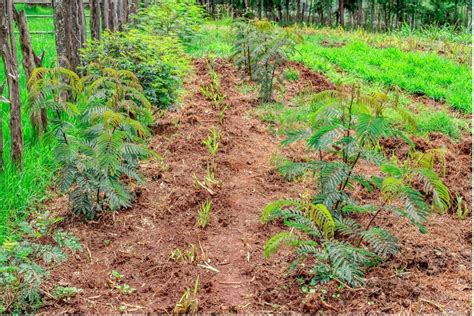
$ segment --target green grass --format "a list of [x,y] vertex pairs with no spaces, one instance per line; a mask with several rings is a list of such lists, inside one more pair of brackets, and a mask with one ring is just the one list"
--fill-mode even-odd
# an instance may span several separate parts
[[337,47],[327,47],[322,45],[320,36],[310,36],[305,36],[305,42],[298,47],[299,54],[295,55],[295,59],[304,63],[311,68],[325,72],[334,70],[327,63],[335,65],[344,71],[369,82],[380,83],[387,87],[397,86],[413,94],[424,94],[436,100],[445,101],[455,109],[469,114],[472,110],[471,95],[472,91],[471,84],[472,76],[469,68],[432,53],[406,52],[396,48],[375,48],[361,41],[356,41]]
[[[5,153],[4,158],[6,163],[5,170],[0,173],[0,243],[7,238],[14,238],[13,232],[17,223],[28,216],[30,210],[40,201],[44,199],[53,180],[56,169],[52,153],[53,143],[46,140],[41,144],[34,141],[31,125],[28,118],[28,112],[25,106],[27,97],[26,90],[26,81],[23,69],[20,70],[20,77],[22,105],[22,121],[24,140],[24,161],[23,170],[20,174],[10,163],[9,157],[10,153],[10,136],[8,127],[9,115],[9,109],[7,104],[0,104],[0,113],[3,119],[3,130],[5,146]],[[54,66],[56,54],[54,34],[32,34],[32,42],[37,55],[45,50],[44,66]],[[49,31],[54,30],[53,20],[49,18],[29,19],[30,31]],[[52,10],[48,8],[38,7],[27,8],[27,14],[51,14]],[[5,79],[3,65],[0,61],[0,83]]]
[[198,34],[186,48],[186,52],[193,57],[197,58],[212,55],[216,57],[229,57],[232,53],[232,45],[233,37],[230,25],[232,20],[228,19],[217,21],[208,21],[199,30]]

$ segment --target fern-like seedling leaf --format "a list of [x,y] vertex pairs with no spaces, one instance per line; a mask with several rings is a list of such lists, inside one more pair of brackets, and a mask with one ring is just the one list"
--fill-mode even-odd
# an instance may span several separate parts
[[292,246],[296,245],[298,241],[298,239],[293,233],[289,232],[280,232],[275,235],[269,239],[266,243],[264,247],[264,255],[267,260],[272,254],[274,254],[279,251],[280,247],[284,244]]
[[293,200],[288,199],[284,200],[280,200],[274,201],[268,204],[264,209],[262,214],[259,220],[263,223],[265,223],[274,219],[274,215],[283,208],[290,207],[301,207],[302,203],[296,200]]
[[361,233],[363,239],[370,247],[376,254],[382,257],[386,257],[390,255],[396,255],[399,249],[399,245],[397,239],[392,235],[388,232],[378,227],[374,227],[370,229]]

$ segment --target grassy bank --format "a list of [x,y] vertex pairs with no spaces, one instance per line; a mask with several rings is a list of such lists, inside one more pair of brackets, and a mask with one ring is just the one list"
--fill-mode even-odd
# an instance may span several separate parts
[[[3,119],[3,130],[5,146],[4,160],[6,164],[4,172],[0,173],[0,243],[7,238],[13,238],[13,232],[17,222],[29,215],[29,209],[39,201],[44,199],[53,178],[56,167],[52,155],[53,143],[46,139],[40,144],[34,139],[26,105],[26,81],[24,71],[20,69],[20,76],[22,107],[22,121],[24,140],[24,161],[23,172],[19,173],[10,163],[10,135],[8,126],[9,116],[9,108],[7,104],[0,104],[0,114]],[[45,52],[43,63],[46,66],[51,66],[55,63],[56,54],[54,34],[32,34],[32,43],[37,54]],[[50,31],[54,30],[53,18],[31,18],[29,22],[31,32],[40,31]],[[49,15],[53,13],[50,8],[36,7],[26,7],[27,15]],[[1,64],[0,83],[6,78]],[[24,7],[18,4],[18,8]]]

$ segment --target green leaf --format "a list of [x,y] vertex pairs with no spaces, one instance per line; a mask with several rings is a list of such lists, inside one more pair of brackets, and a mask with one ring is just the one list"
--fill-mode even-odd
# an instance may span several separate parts
[[267,260],[272,254],[277,253],[280,248],[282,244],[291,245],[295,245],[293,244],[297,243],[298,239],[295,235],[290,232],[280,232],[269,239],[266,243],[264,247],[264,255]]

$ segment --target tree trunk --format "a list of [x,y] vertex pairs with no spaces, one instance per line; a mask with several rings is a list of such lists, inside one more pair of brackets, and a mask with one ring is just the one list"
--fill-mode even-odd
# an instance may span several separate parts
[[296,22],[299,22],[300,21],[301,5],[301,0],[296,0],[296,14],[295,18]]
[[13,5],[12,0],[0,0],[0,39],[1,53],[4,64],[5,73],[9,89],[10,115],[11,150],[11,162],[21,169],[22,164],[23,144],[21,122],[21,108],[19,82],[19,77],[16,42],[14,37],[13,16]]
[[302,9],[299,22],[302,23],[304,23],[305,17],[306,6],[307,6],[305,2],[302,5]]
[[278,22],[283,22],[283,15],[281,1],[278,4],[277,8]]
[[[28,25],[26,15],[24,10],[18,11],[13,7],[13,13],[20,35],[20,40],[22,55],[22,62],[26,77],[26,81],[29,81],[32,73],[36,67],[42,67],[42,62],[44,55],[44,50],[41,57],[38,57],[35,53],[33,49]],[[30,115],[30,119],[35,132],[41,140],[48,127],[47,108],[42,108],[39,113],[34,112]]]
[[105,32],[105,30],[110,30],[110,6],[109,0],[103,0],[102,5],[102,28]]
[[70,66],[69,54],[70,48],[69,34],[71,33],[70,29],[71,25],[69,22],[69,10],[68,8],[70,0],[55,0],[54,5],[54,16],[55,34],[58,65],[64,68],[69,68]]
[[344,0],[339,0],[339,6],[338,10],[339,18],[339,23],[343,28],[344,26]]
[[100,40],[101,26],[100,28],[101,11],[100,0],[90,0],[90,22],[91,38],[94,40]]
[[120,30],[122,30],[123,25],[126,23],[126,19],[125,15],[126,10],[124,7],[126,1],[122,0],[117,0],[117,13],[118,27],[116,27]]
[[110,18],[109,16],[110,24],[110,28],[112,32],[118,31],[119,27],[118,12],[118,0],[110,0]]
[[23,9],[19,12],[14,8],[13,10],[14,18],[20,34],[20,45],[22,53],[22,64],[24,68],[26,77],[26,81],[28,81],[35,67],[35,61],[34,52],[32,46],[31,38],[27,23],[25,11]]
[[375,0],[371,0],[371,7],[370,11],[371,9],[370,18],[370,27],[373,32],[374,28],[374,24],[375,10]]

